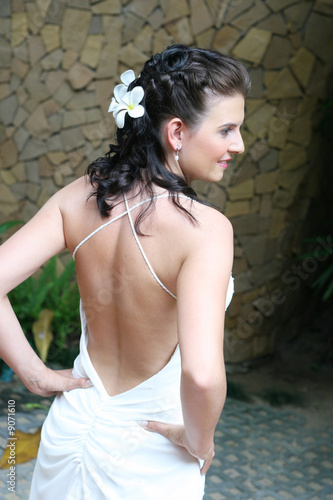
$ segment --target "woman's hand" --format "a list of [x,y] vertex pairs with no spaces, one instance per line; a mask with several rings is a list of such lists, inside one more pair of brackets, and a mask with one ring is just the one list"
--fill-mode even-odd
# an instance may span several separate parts
[[154,421],[149,421],[147,422],[141,422],[141,426],[147,430],[152,432],[156,432],[160,434],[168,439],[175,444],[183,447],[193,456],[198,459],[204,460],[203,466],[200,471],[202,476],[206,474],[213,460],[214,454],[214,444],[211,449],[203,455],[199,455],[193,450],[188,441],[186,434],[184,425],[176,425],[166,424]]
[[35,394],[46,397],[51,396],[59,392],[69,391],[78,388],[88,388],[93,386],[90,380],[85,378],[74,378],[72,374],[72,369],[56,370],[49,369],[45,366],[42,371],[38,370],[38,375],[32,379],[23,381],[28,389]]

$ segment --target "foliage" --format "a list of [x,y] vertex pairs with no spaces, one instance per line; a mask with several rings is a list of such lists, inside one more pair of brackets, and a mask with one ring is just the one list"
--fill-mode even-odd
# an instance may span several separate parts
[[26,403],[24,406],[26,410],[30,410],[39,409],[45,410],[47,413],[49,410],[49,406],[43,405],[45,404],[35,403]]
[[74,261],[70,261],[60,275],[57,271],[57,258],[53,257],[44,267],[38,276],[33,276],[29,278],[16,288],[10,292],[9,297],[14,310],[27,337],[31,338],[32,327],[35,322],[40,319],[44,310],[49,310],[54,313],[51,326],[54,337],[54,339],[51,351],[52,355],[58,362],[62,362],[64,352],[67,347],[67,343],[68,337],[79,334],[80,328],[78,311],[79,301],[79,293],[77,284],[74,278],[75,266]]
[[302,259],[310,258],[318,260],[318,252],[319,254],[321,265],[319,274],[311,286],[314,290],[315,294],[321,293],[321,297],[323,301],[326,301],[333,296],[333,264],[332,260],[333,250],[333,246],[331,240],[331,236],[326,237],[321,237],[319,240],[326,245],[320,245],[320,250],[318,246],[319,237],[313,238],[307,238],[304,242],[309,242],[311,245],[316,244],[315,248],[304,254],[298,258]]
[[10,459],[11,455],[10,445],[15,443],[15,464],[19,464],[24,463],[33,459],[37,457],[38,450],[40,442],[41,434],[41,426],[36,432],[32,433],[26,433],[22,431],[18,430],[15,431],[14,436],[8,439],[8,443],[0,460],[0,469],[6,469],[10,467],[11,461]]
[[312,286],[318,291],[324,289],[322,293],[322,297],[323,301],[325,301],[329,299],[333,294],[333,263],[331,263],[319,276],[315,281]]
[[9,229],[18,224],[20,224],[24,222],[22,221],[10,221],[0,224],[0,235],[7,231]]
[[54,316],[54,312],[47,309],[43,309],[40,314],[38,320],[35,321],[32,326],[33,337],[34,343],[37,349],[39,355],[42,361],[46,362],[48,355],[50,346],[52,342],[54,337],[51,328],[51,324]]

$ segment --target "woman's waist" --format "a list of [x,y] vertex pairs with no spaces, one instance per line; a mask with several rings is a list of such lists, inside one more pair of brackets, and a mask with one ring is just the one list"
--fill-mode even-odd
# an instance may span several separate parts
[[[180,382],[181,368],[179,347],[177,346],[170,359],[161,370],[130,388],[117,394],[110,395],[107,390],[110,384],[105,384],[105,378],[102,379],[95,365],[90,357],[85,341],[81,338],[80,347],[80,352],[74,363],[73,374],[75,378],[84,377],[88,377],[92,382],[95,395],[103,402],[103,406],[112,410],[116,408],[134,412],[138,409],[145,411],[153,412],[168,411],[181,405],[180,400]],[[83,392],[90,392],[92,389],[88,389]]]
[[59,400],[54,401],[55,405],[60,404],[62,415],[74,415],[71,419],[75,423],[77,414],[84,415],[84,423],[89,427],[94,421],[96,426],[113,423],[125,427],[133,425],[138,425],[143,421],[156,421],[164,423],[177,424],[183,424],[183,418],[180,398],[177,390],[162,394],[151,393],[149,397],[145,397],[141,390],[136,388],[130,393],[123,393],[115,397],[105,397],[94,387],[87,389],[75,389],[71,391],[63,393]]
[[[108,394],[112,396],[127,392],[151,379],[167,366],[172,354],[161,359],[155,352],[150,353],[130,350],[131,352],[123,348],[121,353],[118,349],[107,348],[101,349],[98,345],[98,349],[93,349],[89,340],[87,348],[87,353],[80,353],[88,358],[90,362]],[[176,350],[173,346],[172,353]],[[88,363],[83,362],[86,367]]]

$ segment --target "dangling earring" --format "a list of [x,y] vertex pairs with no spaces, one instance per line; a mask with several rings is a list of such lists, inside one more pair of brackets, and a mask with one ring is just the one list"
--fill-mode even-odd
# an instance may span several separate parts
[[179,159],[179,155],[180,147],[178,144],[177,147],[175,158],[177,162]]

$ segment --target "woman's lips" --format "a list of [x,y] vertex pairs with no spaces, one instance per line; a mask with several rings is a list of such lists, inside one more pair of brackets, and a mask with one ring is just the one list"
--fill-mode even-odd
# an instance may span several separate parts
[[226,169],[228,165],[228,161],[230,160],[226,160],[222,161],[219,161],[218,163],[222,168]]

